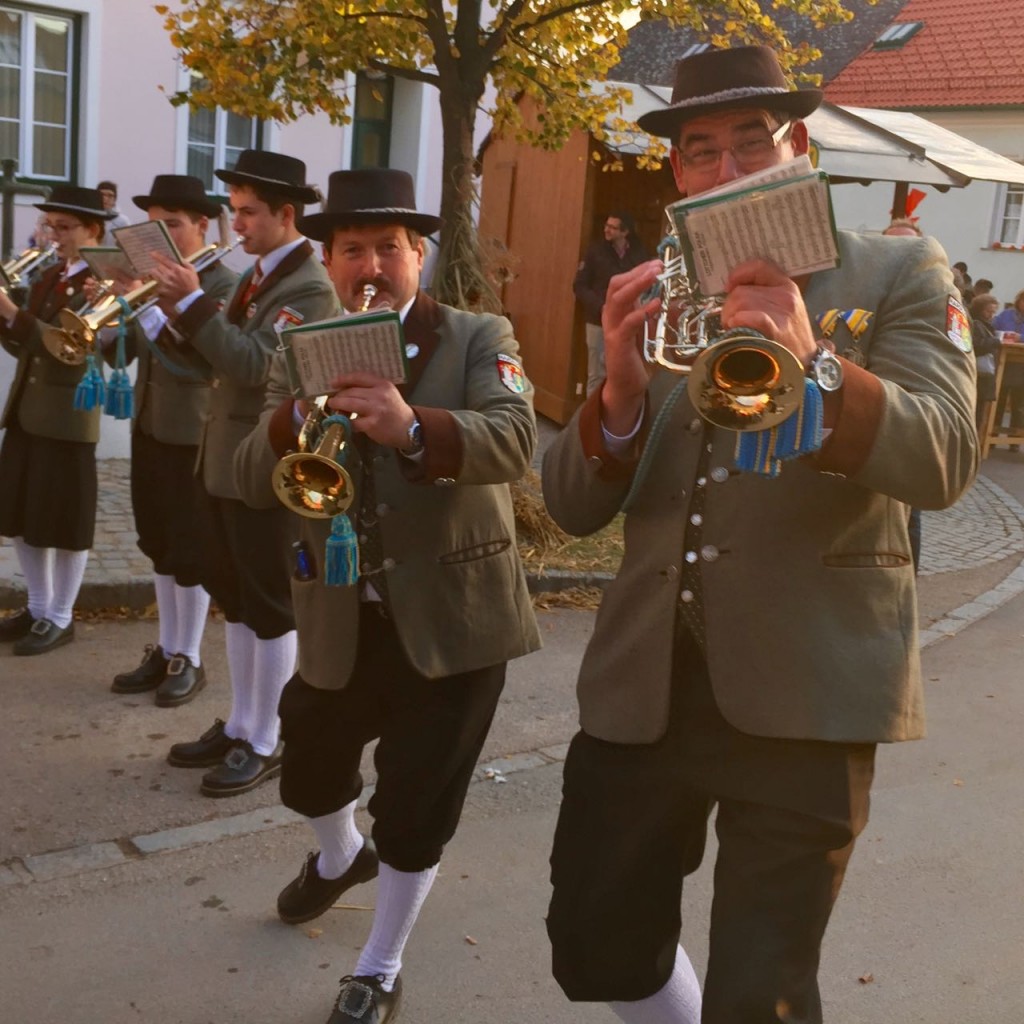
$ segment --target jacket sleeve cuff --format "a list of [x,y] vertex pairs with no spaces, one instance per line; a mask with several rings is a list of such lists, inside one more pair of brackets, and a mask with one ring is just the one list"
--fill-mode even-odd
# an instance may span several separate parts
[[423,457],[415,462],[399,457],[401,471],[406,479],[415,483],[429,483],[440,480],[458,480],[464,460],[463,439],[456,420],[449,410],[437,408],[413,406],[413,410],[421,424],[424,447]]
[[294,399],[285,399],[272,414],[268,423],[268,439],[272,449],[279,458],[283,456],[288,452],[296,450],[298,442],[298,436],[294,426]]
[[843,387],[832,396],[826,396],[826,400],[838,400],[838,408],[825,414],[831,419],[835,417],[830,435],[812,461],[818,470],[848,477],[855,476],[863,467],[872,451],[881,422],[885,399],[883,384],[875,375],[843,358]]
[[596,469],[597,478],[608,481],[616,481],[630,478],[635,470],[649,430],[648,407],[646,397],[640,429],[626,458],[613,456],[606,449],[602,424],[601,387],[590,395],[581,408],[578,424],[584,456],[589,464]]
[[219,312],[220,304],[217,300],[204,292],[178,317],[173,321],[174,327],[186,340],[191,338],[206,322]]

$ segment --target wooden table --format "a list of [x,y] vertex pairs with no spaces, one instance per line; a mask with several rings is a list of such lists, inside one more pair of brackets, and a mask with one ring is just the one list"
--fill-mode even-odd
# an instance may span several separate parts
[[1011,444],[1024,446],[1024,427],[1009,427],[1005,433],[995,420],[1005,367],[1010,364],[1024,364],[1024,343],[1003,343],[1001,347],[996,360],[995,387],[996,401],[992,402],[986,416],[983,434],[980,439],[981,445],[981,459],[986,458],[991,447],[996,444]]

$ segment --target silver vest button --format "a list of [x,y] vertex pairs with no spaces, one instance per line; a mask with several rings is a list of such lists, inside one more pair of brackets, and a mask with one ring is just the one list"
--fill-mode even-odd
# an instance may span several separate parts
[[684,556],[687,563],[692,564],[696,563],[698,559],[697,551],[687,551]]
[[700,556],[705,562],[712,562],[718,559],[720,553],[718,549],[711,545],[706,545],[701,548]]
[[690,516],[690,521],[692,525],[698,526],[702,525],[703,521],[703,516],[699,513],[695,513]]
[[710,474],[713,481],[720,483],[725,482],[729,477],[729,470],[723,466],[717,466],[712,469]]
[[688,589],[683,589],[680,595],[681,600],[685,603],[691,603],[694,599],[694,593]]

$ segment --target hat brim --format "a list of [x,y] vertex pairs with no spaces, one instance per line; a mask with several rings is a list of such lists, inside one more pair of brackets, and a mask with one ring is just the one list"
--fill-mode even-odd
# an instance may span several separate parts
[[93,208],[81,207],[73,204],[53,203],[45,202],[32,205],[45,212],[66,212],[78,216],[86,216],[92,219],[104,221],[113,219],[118,215],[114,212],[100,211]]
[[318,189],[311,186],[301,186],[275,179],[271,179],[242,172],[222,170],[215,170],[215,175],[221,180],[229,184],[248,186],[256,186],[265,188],[287,198],[295,200],[304,204],[313,204],[321,201],[321,195]]
[[703,116],[725,110],[741,108],[759,108],[783,112],[797,118],[805,117],[817,109],[823,98],[823,91],[816,89],[801,89],[772,95],[748,96],[716,101],[702,104],[691,103],[675,105],[649,112],[638,118],[637,123],[642,130],[652,135],[667,138],[675,142],[680,127],[687,122]]
[[326,242],[330,239],[333,229],[341,225],[354,227],[387,224],[399,224],[416,231],[422,235],[429,235],[439,230],[443,222],[441,218],[411,210],[388,209],[384,210],[335,212],[322,212],[301,217],[297,223],[298,230],[307,237],[317,241]]
[[203,202],[199,202],[196,198],[190,197],[169,195],[165,196],[151,196],[144,195],[131,197],[134,205],[147,212],[150,207],[155,205],[170,210],[188,210],[197,212],[211,219],[217,218],[224,207],[218,202],[207,199]]

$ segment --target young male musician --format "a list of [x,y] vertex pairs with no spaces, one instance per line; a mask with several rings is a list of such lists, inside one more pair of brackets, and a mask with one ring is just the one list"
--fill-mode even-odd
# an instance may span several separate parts
[[210,367],[212,393],[209,413],[200,443],[200,471],[209,536],[204,552],[203,584],[224,613],[232,702],[227,722],[218,719],[197,741],[172,745],[167,761],[177,767],[208,767],[200,789],[206,796],[223,797],[246,792],[280,772],[278,701],[295,663],[296,640],[289,587],[294,520],[283,507],[252,508],[243,501],[233,479],[233,453],[257,421],[280,332],[285,326],[322,319],[338,309],[330,279],[296,224],[305,204],[319,201],[319,192],[305,182],[306,165],[293,157],[246,149],[233,170],[217,170],[217,176],[228,183],[234,228],[246,252],[258,257],[254,268],[242,277],[226,309],[202,289],[194,269],[164,261],[155,271],[166,308],[173,309],[170,326],[182,340],[177,347],[183,359]]
[[[355,483],[356,499],[349,511],[361,546],[358,584],[325,586],[325,547],[330,521],[301,519],[306,559],[301,577],[292,581],[299,637],[299,668],[282,695],[281,710],[285,747],[281,791],[285,805],[307,816],[320,846],[278,898],[278,915],[289,924],[307,921],[325,912],[347,888],[373,877],[380,873],[373,927],[352,975],[345,976],[329,1024],[385,1024],[398,1016],[403,948],[436,875],[443,848],[455,832],[469,782],[503,688],[507,661],[540,647],[518,551],[508,484],[528,469],[536,438],[531,388],[523,375],[509,321],[439,305],[418,289],[424,253],[422,235],[437,229],[440,219],[416,211],[412,178],[396,169],[334,172],[325,210],[300,222],[305,233],[324,242],[325,261],[343,306],[359,310],[367,284],[377,289],[374,301],[398,311],[403,319],[409,373],[401,387],[366,372],[338,377],[329,409],[354,418],[358,454],[345,458]],[[276,362],[261,423],[240,447],[235,467],[243,497],[256,505],[275,503],[270,476],[278,457],[296,445],[297,412],[282,359]],[[374,842],[365,841],[354,825],[363,746],[375,738],[378,779],[370,804]]]
[[[200,583],[203,578],[200,485],[195,474],[198,447],[209,406],[210,386],[205,374],[175,365],[160,354],[160,334],[168,331],[168,316],[156,305],[142,313],[127,331],[125,360],[138,359],[132,438],[131,496],[139,547],[153,562],[159,629],[159,643],[147,646],[142,662],[136,670],[116,675],[111,688],[116,693],[133,694],[156,689],[156,705],[169,708],[189,702],[205,685],[206,677],[199,653],[210,597]],[[217,220],[224,207],[207,196],[200,178],[186,175],[157,175],[148,195],[134,196],[134,204],[147,212],[149,220],[161,220],[182,258],[189,259],[204,249],[210,220]],[[223,305],[234,289],[238,276],[218,259],[200,272],[199,281],[204,293]],[[109,363],[116,357],[115,332],[106,332],[105,354]],[[162,339],[165,347],[172,344],[170,337]]]
[[98,190],[71,185],[56,186],[46,202],[34,204],[44,212],[61,260],[35,281],[22,309],[0,290],[0,344],[19,361],[0,424],[6,429],[0,453],[0,534],[11,537],[28,590],[27,608],[0,621],[0,640],[14,640],[15,655],[42,654],[71,641],[74,635],[73,610],[93,541],[97,495],[95,448],[99,437],[100,405],[88,410],[74,408],[74,394],[85,368],[60,361],[43,346],[43,329],[56,322],[60,309],[81,309],[87,302],[84,286],[90,272],[78,249],[99,244],[109,217]]

